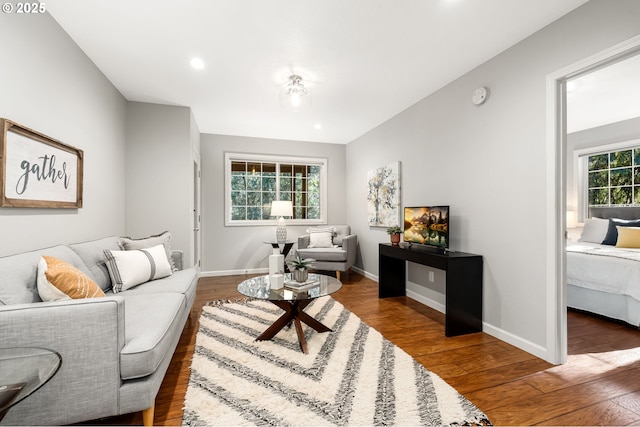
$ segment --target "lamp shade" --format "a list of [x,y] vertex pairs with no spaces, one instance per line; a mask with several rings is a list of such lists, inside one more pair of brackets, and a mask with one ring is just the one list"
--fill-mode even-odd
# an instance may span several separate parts
[[293,207],[291,201],[273,201],[271,207],[271,211],[270,216],[282,217],[286,216],[291,217],[293,216]]
[[577,218],[576,211],[572,210],[568,210],[567,212],[566,210],[566,228],[576,228],[577,226]]

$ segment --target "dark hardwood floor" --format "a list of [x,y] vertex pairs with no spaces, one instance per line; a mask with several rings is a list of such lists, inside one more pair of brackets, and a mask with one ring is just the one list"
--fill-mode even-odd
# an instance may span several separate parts
[[[569,312],[569,356],[567,364],[555,366],[482,332],[451,338],[444,337],[444,315],[408,298],[401,297],[378,300],[376,283],[353,272],[348,279],[343,278],[344,286],[333,297],[429,369],[439,375],[484,411],[495,425],[640,425],[640,331],[628,326],[581,313]],[[180,425],[182,420],[182,404],[188,383],[190,360],[193,352],[199,314],[203,305],[211,300],[240,298],[235,285],[251,276],[239,275],[222,277],[201,278],[191,320],[186,326],[157,398],[154,424],[159,425]],[[93,421],[87,424],[133,425],[142,423],[141,413]]]

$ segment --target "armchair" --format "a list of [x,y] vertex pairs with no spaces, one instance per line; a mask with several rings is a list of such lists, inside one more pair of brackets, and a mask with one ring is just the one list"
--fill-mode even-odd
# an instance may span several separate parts
[[336,272],[336,276],[340,281],[340,272],[349,272],[351,267],[355,264],[357,247],[357,236],[352,234],[349,225],[333,225],[331,226],[314,227],[307,230],[309,234],[298,237],[298,251],[303,258],[312,258],[316,260],[314,267],[317,270],[327,270]]

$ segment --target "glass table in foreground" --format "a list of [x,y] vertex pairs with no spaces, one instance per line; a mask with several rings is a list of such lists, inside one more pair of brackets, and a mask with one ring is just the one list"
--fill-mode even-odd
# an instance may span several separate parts
[[260,276],[245,280],[237,286],[237,291],[248,297],[258,299],[267,300],[282,309],[286,312],[257,338],[256,341],[269,340],[275,336],[278,332],[291,323],[295,325],[296,331],[301,349],[304,353],[308,353],[306,340],[302,329],[301,322],[306,324],[318,332],[328,332],[332,330],[303,311],[314,299],[337,292],[342,286],[341,282],[335,278],[319,274],[310,274],[303,288],[297,289],[292,288],[297,284],[291,280],[291,274],[285,274],[284,280],[285,286],[279,289],[271,289],[269,275]]
[[15,348],[0,348],[0,420],[2,420],[10,408],[29,396],[41,387],[55,375],[61,365],[62,359],[59,353],[48,349],[32,347],[17,347]]

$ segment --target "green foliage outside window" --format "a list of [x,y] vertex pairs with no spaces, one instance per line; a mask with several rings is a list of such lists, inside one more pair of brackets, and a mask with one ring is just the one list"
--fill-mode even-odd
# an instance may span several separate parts
[[640,147],[622,150],[606,153],[593,155],[588,157],[588,206],[621,206],[640,205]]
[[321,166],[315,165],[269,162],[231,161],[231,220],[237,221],[248,220],[269,220],[271,202],[275,200],[292,200],[294,209],[294,219],[320,219],[321,215],[320,198],[320,192]]

